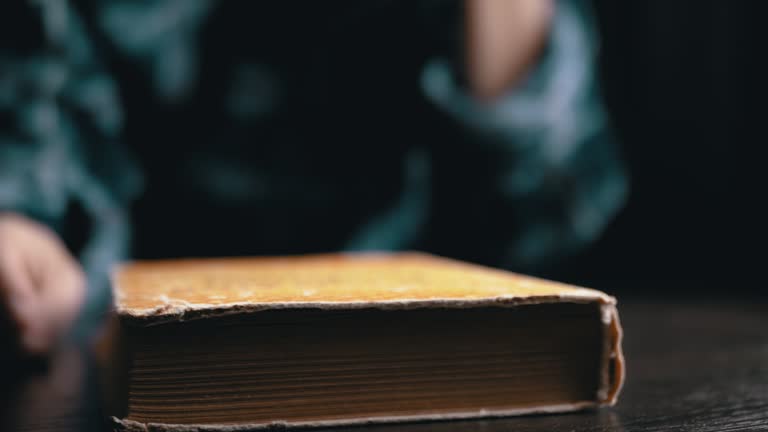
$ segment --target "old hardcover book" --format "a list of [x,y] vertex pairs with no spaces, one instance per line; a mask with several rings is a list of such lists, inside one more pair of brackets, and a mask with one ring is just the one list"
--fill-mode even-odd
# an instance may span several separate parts
[[182,260],[131,263],[121,266],[113,275],[116,312],[119,319],[119,355],[112,360],[114,382],[111,418],[117,430],[208,430],[231,431],[290,426],[298,427],[467,418],[568,411],[614,404],[624,379],[620,328],[615,299],[601,292],[422,254],[322,255],[298,257]]

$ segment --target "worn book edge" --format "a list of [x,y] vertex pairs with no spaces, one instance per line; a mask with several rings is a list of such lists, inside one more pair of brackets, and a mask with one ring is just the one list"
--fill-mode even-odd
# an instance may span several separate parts
[[495,296],[463,297],[401,298],[394,300],[314,301],[289,301],[255,302],[251,301],[216,303],[197,303],[160,294],[157,298],[158,305],[148,308],[136,308],[126,306],[123,301],[125,295],[118,278],[119,273],[133,264],[128,262],[116,267],[111,274],[111,284],[115,301],[115,311],[126,324],[141,326],[149,326],[177,321],[184,321],[282,309],[313,309],[334,310],[357,309],[380,309],[385,310],[431,308],[463,308],[493,306],[513,306],[529,304],[567,302],[582,303],[598,302],[604,304],[616,304],[616,299],[598,290],[570,285],[534,277],[417,252],[397,253],[399,254],[369,253],[314,255],[316,257],[346,256],[352,259],[394,256],[404,258],[423,259],[454,267],[461,267],[469,271],[493,274],[504,277],[514,276],[519,279],[521,284],[547,286],[548,290],[546,294],[506,294]]
[[[302,422],[275,421],[268,423],[238,424],[179,424],[145,423],[114,417],[110,417],[114,431],[127,432],[240,432],[256,430],[268,430],[295,429],[392,423],[489,418],[548,413],[562,413],[614,405],[623,386],[625,377],[625,366],[621,343],[623,334],[614,300],[610,302],[600,302],[601,312],[605,338],[602,366],[602,375],[595,401],[585,401],[568,404],[549,405],[511,409],[492,409],[462,412],[433,414],[394,416]],[[525,304],[536,303],[563,302],[562,298],[548,298],[541,301],[530,301]],[[508,302],[503,304],[509,306],[513,305]],[[586,299],[579,298],[581,303]]]
[[494,418],[534,414],[559,413],[576,411],[596,407],[601,405],[591,400],[569,404],[551,405],[526,408],[470,411],[435,414],[396,416],[387,416],[363,418],[300,422],[275,421],[268,423],[240,424],[180,424],[144,423],[110,417],[114,431],[125,432],[238,432],[314,428],[387,424],[423,421],[464,420],[482,418]]

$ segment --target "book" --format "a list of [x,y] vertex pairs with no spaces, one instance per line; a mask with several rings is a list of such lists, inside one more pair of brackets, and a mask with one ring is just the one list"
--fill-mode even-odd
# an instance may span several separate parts
[[112,346],[109,412],[115,429],[133,431],[235,431],[282,427],[306,427],[470,418],[570,411],[615,404],[623,381],[622,332],[614,298],[601,292],[419,253],[385,254],[371,253],[248,258],[168,260],[125,263],[112,276],[117,323]]

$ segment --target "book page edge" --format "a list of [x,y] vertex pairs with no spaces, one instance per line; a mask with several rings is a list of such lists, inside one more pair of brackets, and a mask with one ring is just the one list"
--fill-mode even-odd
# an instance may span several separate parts
[[546,405],[522,408],[506,409],[487,409],[476,411],[399,416],[386,416],[361,418],[298,422],[278,421],[267,423],[241,424],[180,424],[144,423],[131,420],[110,417],[114,431],[125,432],[240,432],[260,430],[270,430],[299,429],[396,423],[431,421],[458,420],[468,420],[472,419],[506,417],[534,414],[561,413],[577,411],[596,407],[600,405],[593,401],[581,401],[568,404]]

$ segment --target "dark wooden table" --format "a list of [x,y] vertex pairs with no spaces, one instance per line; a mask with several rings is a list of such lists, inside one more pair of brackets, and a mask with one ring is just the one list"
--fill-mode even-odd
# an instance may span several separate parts
[[[626,300],[619,306],[625,329],[625,351],[628,367],[627,383],[617,407],[572,414],[535,416],[477,421],[439,422],[337,429],[345,431],[407,432],[524,431],[735,431],[768,430],[768,308],[763,301],[743,302],[709,302],[667,304]],[[93,364],[86,349],[72,347],[53,358],[47,368],[39,365],[17,373],[15,380],[5,382],[0,391],[0,431],[105,431],[98,402]]]

